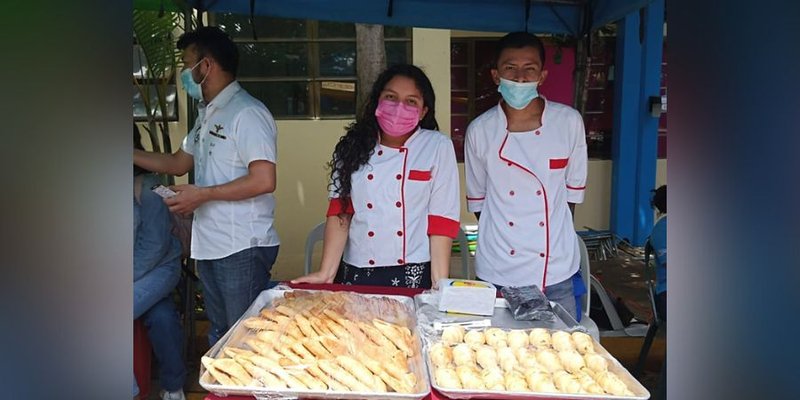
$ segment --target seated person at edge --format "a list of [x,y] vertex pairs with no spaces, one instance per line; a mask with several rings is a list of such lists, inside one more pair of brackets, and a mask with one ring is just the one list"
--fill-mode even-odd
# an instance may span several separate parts
[[652,202],[653,207],[657,210],[658,219],[654,225],[649,241],[652,247],[656,266],[656,308],[660,319],[666,321],[667,317],[667,188],[665,184],[654,191]]
[[[177,237],[171,233],[172,221],[167,207],[161,198],[150,189],[155,185],[161,183],[156,175],[148,174],[144,169],[134,166],[134,225],[133,270],[134,320],[142,317],[155,355],[159,365],[160,384],[163,390],[159,399],[168,400],[185,400],[183,389],[187,372],[182,356],[183,334],[177,310],[171,295],[180,278],[181,244]],[[139,131],[134,124],[134,147],[143,150]],[[133,396],[138,399],[139,389],[134,380]]]
[[421,69],[412,65],[395,65],[382,72],[373,85],[370,96],[361,113],[337,144],[330,162],[330,203],[327,213],[320,270],[292,281],[296,283],[335,283],[422,288],[437,287],[437,281],[448,277],[452,240],[459,232],[459,180],[454,149],[449,137],[439,132],[435,116],[435,97],[431,82]]

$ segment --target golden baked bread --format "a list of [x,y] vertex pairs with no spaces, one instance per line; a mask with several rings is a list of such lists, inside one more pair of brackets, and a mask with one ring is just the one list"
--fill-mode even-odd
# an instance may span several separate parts
[[215,358],[203,357],[203,366],[209,372],[204,381],[229,386],[261,387],[270,389],[382,393],[390,392],[413,393],[420,390],[417,386],[418,379],[410,366],[414,357],[420,354],[419,341],[412,333],[413,311],[401,302],[387,297],[367,296],[346,292],[287,291],[282,298],[276,299],[256,316],[245,318],[231,335],[231,339]]
[[602,355],[590,336],[581,332],[552,331],[540,328],[525,330],[511,330],[495,328],[463,330],[459,326],[443,330],[441,341],[432,341],[427,351],[435,384],[442,389],[466,389],[474,391],[509,392],[526,392],[603,395],[632,395],[631,391],[618,375],[609,370],[611,364],[607,355]]

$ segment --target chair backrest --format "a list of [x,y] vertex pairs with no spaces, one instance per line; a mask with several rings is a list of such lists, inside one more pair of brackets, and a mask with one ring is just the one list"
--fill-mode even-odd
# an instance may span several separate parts
[[459,244],[461,261],[462,265],[462,276],[465,279],[472,279],[470,267],[470,258],[471,258],[468,241],[465,232],[462,227],[459,227],[459,230],[457,238]]
[[312,229],[309,233],[306,239],[305,246],[304,271],[304,275],[308,275],[311,271],[311,267],[314,248],[316,242],[323,240],[325,227],[325,220]]
[[656,305],[655,280],[655,262],[651,263],[651,257],[654,251],[649,237],[645,244],[644,253],[644,272],[643,276],[648,289],[648,293],[654,318],[659,321],[661,321],[661,317],[658,313]]
[[584,282],[584,286],[587,288],[586,292],[582,297],[582,309],[586,318],[589,318],[591,301],[591,288],[590,279],[591,275],[590,262],[587,247],[583,239],[579,235],[580,259],[580,263],[581,275]]

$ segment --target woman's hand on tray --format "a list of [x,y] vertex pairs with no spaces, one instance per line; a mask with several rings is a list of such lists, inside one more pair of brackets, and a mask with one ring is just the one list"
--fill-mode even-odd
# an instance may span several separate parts
[[305,283],[316,284],[322,284],[333,283],[334,277],[321,271],[319,271],[300,277],[290,281],[293,284]]

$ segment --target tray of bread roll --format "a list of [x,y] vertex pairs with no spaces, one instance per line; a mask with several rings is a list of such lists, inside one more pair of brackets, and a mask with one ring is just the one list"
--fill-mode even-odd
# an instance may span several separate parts
[[503,329],[495,327],[474,329],[465,329],[459,326],[448,326],[437,337],[429,338],[425,351],[433,387],[450,398],[459,399],[477,398],[484,399],[648,399],[651,395],[637,380],[592,337],[580,331],[571,332],[541,328],[525,329]]
[[203,388],[218,395],[249,395],[260,399],[293,398],[405,399],[421,399],[431,392],[411,297],[400,296],[369,295],[347,292],[271,289],[261,293],[237,323],[201,358],[200,383]]

